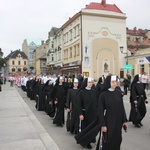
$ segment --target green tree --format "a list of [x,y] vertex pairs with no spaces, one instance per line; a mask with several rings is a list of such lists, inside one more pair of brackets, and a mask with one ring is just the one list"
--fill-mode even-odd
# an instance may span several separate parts
[[3,54],[1,47],[0,50],[0,58],[2,58]]
[[0,58],[0,68],[2,68],[3,67],[5,63],[5,59],[4,58]]

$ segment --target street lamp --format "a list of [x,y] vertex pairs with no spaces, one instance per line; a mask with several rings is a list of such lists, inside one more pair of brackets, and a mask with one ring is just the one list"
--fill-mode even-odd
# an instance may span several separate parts
[[5,75],[5,68],[6,64],[4,62],[3,67],[3,83],[6,84]]
[[120,46],[120,50],[122,54],[126,54],[127,62],[126,60],[126,65],[128,65],[128,51],[126,52],[124,52],[124,47],[122,46]]

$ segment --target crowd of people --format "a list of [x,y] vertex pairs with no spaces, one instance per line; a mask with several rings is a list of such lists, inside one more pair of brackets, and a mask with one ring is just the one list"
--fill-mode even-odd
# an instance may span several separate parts
[[[74,135],[76,142],[82,146],[88,149],[92,149],[91,143],[97,143],[96,150],[120,150],[122,139],[122,127],[126,132],[127,128],[127,122],[131,121],[135,127],[139,128],[143,126],[142,121],[146,114],[146,107],[147,99],[144,87],[142,81],[142,76],[139,74],[137,74],[131,83],[131,76],[127,75],[124,79],[124,91],[121,90],[120,85],[120,81],[119,77],[115,75],[109,74],[107,77],[101,76],[96,84],[95,83],[93,78],[89,77],[84,77],[80,75],[76,78],[70,78],[66,76],[62,76],[56,77],[56,75],[45,75],[41,76],[27,75],[22,76],[18,75],[14,77],[10,76],[6,79],[10,81],[10,86],[13,86],[13,83],[22,88],[23,91],[27,93],[27,97],[31,100],[35,100],[35,108],[38,111],[45,111],[47,115],[53,118],[53,124],[60,127],[66,125],[67,131]],[[131,109],[129,119],[127,118],[126,113],[124,106],[123,100],[123,96],[127,94],[127,90],[131,90],[130,91],[130,99]],[[67,112],[67,117],[65,120],[65,109]],[[96,142],[96,138],[99,133],[99,138]],[[128,85],[127,89],[125,87],[126,82]]]

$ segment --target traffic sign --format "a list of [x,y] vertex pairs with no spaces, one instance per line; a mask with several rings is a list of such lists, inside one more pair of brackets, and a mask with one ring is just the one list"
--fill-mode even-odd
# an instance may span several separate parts
[[126,65],[124,65],[124,70],[132,70],[132,65],[130,64]]

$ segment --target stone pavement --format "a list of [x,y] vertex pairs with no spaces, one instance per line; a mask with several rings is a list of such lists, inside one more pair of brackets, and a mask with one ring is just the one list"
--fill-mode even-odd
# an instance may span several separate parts
[[9,83],[7,81],[7,84],[3,85],[2,86],[2,92],[0,92],[0,150],[60,150],[60,149],[41,124],[34,115],[30,109],[19,94],[15,88],[16,87],[10,87]]

